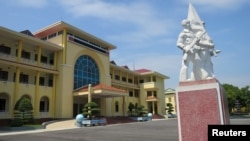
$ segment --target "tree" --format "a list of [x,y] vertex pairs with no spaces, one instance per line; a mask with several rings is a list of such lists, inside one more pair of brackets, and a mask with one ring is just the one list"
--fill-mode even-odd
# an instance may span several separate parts
[[143,115],[147,114],[146,109],[143,108],[146,108],[142,105],[137,105],[135,109],[135,112],[137,116],[145,116]]
[[242,106],[245,107],[246,107],[246,111],[244,112],[249,112],[250,108],[250,86],[246,86],[240,89],[240,97],[239,101]]
[[224,84],[222,85],[226,93],[227,98],[228,102],[228,105],[229,113],[233,113],[232,112],[235,107],[235,105],[237,98],[238,93],[239,95],[239,88],[230,84]]
[[84,117],[86,117],[91,120],[93,118],[99,115],[100,113],[100,108],[97,106],[99,105],[94,102],[90,102],[86,104],[85,105],[83,109],[83,113]]
[[174,108],[172,104],[171,103],[167,103],[167,105],[165,106],[167,106],[165,110],[167,110],[168,114],[172,114],[172,113],[174,110]]
[[132,116],[133,108],[134,110],[135,106],[134,104],[130,102],[128,106],[129,111],[131,116]]
[[238,101],[240,105],[244,107],[248,107],[248,112],[250,109],[250,92],[249,88],[250,88],[249,86],[244,87],[240,89],[237,87],[230,84],[223,84],[223,87],[226,93],[227,98],[228,102],[229,112],[231,113],[234,111],[232,110],[236,108],[236,101]]
[[18,115],[16,116],[22,119],[23,123],[27,123],[28,122],[32,119],[33,119],[33,114],[32,116],[33,112],[32,114],[33,107],[31,102],[30,99],[29,99],[25,97],[24,97],[20,99],[19,99],[16,104],[14,108],[16,110],[20,112],[20,113],[15,114]]

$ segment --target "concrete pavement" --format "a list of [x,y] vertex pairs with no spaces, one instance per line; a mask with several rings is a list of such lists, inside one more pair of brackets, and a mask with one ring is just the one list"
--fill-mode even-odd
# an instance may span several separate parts
[[75,126],[75,119],[71,119],[71,120],[60,121],[52,123],[47,125],[45,129],[49,130],[58,129],[68,129],[77,128],[79,127]]
[[40,141],[73,141],[77,140],[88,141],[118,141],[116,140],[123,141],[139,141],[137,140],[150,141],[154,140],[161,141],[165,141],[166,139],[169,141],[177,141],[177,119],[171,119],[167,120],[165,119],[163,120],[157,120],[145,122],[137,122],[122,124],[114,124],[103,126],[84,127],[80,128],[76,128],[65,130],[59,130],[45,129],[39,132],[32,132],[20,134],[16,134],[0,136],[0,140],[7,141],[11,140],[14,141],[16,140],[21,141],[33,140]]
[[[91,141],[95,140],[96,141],[100,140],[101,141],[114,141],[118,140],[123,141],[139,141],[137,140],[150,141],[154,140],[161,141],[165,140],[172,141],[178,141],[177,119],[162,119],[160,120],[156,120],[145,122],[137,122],[122,124],[116,124],[103,126],[87,127],[78,127],[74,126],[74,120],[62,121],[58,123],[54,123],[50,125],[45,129],[29,131],[21,132],[4,133],[0,133],[0,141],[4,140],[5,141],[11,140],[26,141],[31,139],[35,139],[37,141],[60,141],[71,141],[76,140]],[[250,125],[250,118],[245,119],[230,119],[231,124],[237,124]]]
[[[45,126],[45,129],[28,130],[22,131],[3,131],[1,132],[0,130],[0,136],[11,135],[26,134],[33,133],[46,132],[50,131],[65,130],[70,129],[83,128],[85,127],[77,127],[75,124],[75,119],[69,119],[71,120],[55,121],[50,123]],[[165,119],[154,119],[151,121],[163,120],[167,120]],[[120,124],[111,124],[112,125],[108,125],[106,126],[118,125]],[[133,124],[131,123],[126,123],[127,124]],[[121,123],[121,124],[125,124],[125,123]]]

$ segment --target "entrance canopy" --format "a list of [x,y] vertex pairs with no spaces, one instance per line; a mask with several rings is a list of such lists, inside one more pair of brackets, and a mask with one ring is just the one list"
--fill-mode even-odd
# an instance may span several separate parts
[[73,94],[75,95],[73,96],[84,96],[88,97],[88,94],[91,93],[91,97],[94,98],[102,98],[115,97],[128,96],[128,92],[127,92],[124,90],[120,89],[110,86],[103,84],[98,84],[90,87],[88,86],[84,86],[80,88],[74,90]]
[[154,97],[147,97],[146,100],[147,102],[154,101],[158,101],[159,99],[153,96]]

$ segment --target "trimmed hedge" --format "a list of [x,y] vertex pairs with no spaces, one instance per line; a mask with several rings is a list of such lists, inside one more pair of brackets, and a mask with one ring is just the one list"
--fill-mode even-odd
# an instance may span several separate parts
[[15,127],[20,127],[24,124],[23,123],[22,119],[18,118],[13,118],[15,119],[11,120],[10,126]]

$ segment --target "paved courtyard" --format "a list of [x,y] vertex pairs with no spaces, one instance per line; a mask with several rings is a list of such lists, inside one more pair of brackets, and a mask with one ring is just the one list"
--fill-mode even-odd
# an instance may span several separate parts
[[[69,126],[68,129],[63,128],[56,124],[55,128],[38,130],[27,132],[2,133],[0,133],[0,141],[27,141],[31,140],[40,141],[76,141],[74,140],[86,141],[136,141],[140,140],[145,141],[153,141],[151,140],[160,141],[178,141],[177,119],[167,119],[169,120],[163,119],[165,120],[157,120],[145,122],[139,122],[123,124],[118,124],[102,126],[87,127],[77,128],[74,126],[72,126],[72,122],[68,122]],[[231,119],[231,124],[250,124],[250,119]]]

